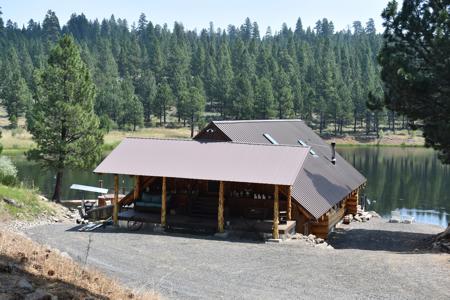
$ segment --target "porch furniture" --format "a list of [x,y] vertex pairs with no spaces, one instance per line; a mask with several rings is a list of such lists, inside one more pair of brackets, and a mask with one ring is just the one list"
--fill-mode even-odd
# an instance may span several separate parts
[[[143,192],[140,198],[135,201],[134,204],[135,210],[140,211],[147,211],[155,209],[161,209],[162,205],[162,195],[160,194],[152,194],[147,192]],[[168,194],[166,200],[168,205],[170,202],[171,196],[169,195]]]

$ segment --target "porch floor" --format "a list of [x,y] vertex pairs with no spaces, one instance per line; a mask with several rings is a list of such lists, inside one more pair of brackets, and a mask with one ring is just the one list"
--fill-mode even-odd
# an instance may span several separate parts
[[[166,218],[167,226],[173,228],[205,229],[214,233],[217,229],[217,220],[213,219],[193,217],[184,215],[167,215]],[[258,232],[271,233],[273,221],[271,220],[262,220],[248,219],[241,217],[243,218],[234,218],[226,219],[226,223],[230,224],[225,228],[234,231],[243,231]],[[141,212],[132,209],[120,212],[118,216],[120,220],[126,221],[131,220],[149,223],[160,224],[161,217],[159,213]],[[292,233],[295,229],[296,221],[288,221],[284,224],[279,224],[279,233],[281,234]]]

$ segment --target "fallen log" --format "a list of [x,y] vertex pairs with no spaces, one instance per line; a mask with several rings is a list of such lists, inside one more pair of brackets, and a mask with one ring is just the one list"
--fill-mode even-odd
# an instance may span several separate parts
[[23,206],[19,203],[17,203],[17,201],[13,199],[5,197],[3,197],[3,201],[7,204],[18,208],[20,208]]

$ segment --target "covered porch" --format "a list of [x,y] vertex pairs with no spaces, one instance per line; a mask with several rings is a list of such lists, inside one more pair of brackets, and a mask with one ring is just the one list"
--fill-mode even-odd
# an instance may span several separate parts
[[[201,180],[157,177],[134,176],[134,190],[120,200],[115,198],[113,202],[115,206],[113,218],[116,225],[120,221],[132,221],[155,224],[164,229],[203,233],[246,232],[255,233],[262,237],[284,238],[295,232],[296,223],[292,218],[291,186]],[[119,182],[118,175],[115,175],[115,182]],[[118,186],[114,188],[118,190]]]

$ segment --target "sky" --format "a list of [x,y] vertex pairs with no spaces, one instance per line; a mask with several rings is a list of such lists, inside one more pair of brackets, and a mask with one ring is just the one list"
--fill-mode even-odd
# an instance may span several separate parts
[[224,29],[230,24],[238,26],[242,24],[247,16],[258,23],[261,33],[265,33],[266,28],[270,26],[274,32],[280,29],[283,22],[287,23],[288,27],[295,28],[296,20],[301,17],[304,28],[308,26],[314,27],[316,21],[323,18],[327,18],[333,22],[336,30],[347,29],[357,19],[364,24],[370,18],[374,19],[378,32],[382,31],[382,20],[380,15],[389,0],[280,0],[276,1],[258,0],[149,0],[129,0],[125,1],[113,0],[10,0],[0,0],[4,20],[10,19],[17,23],[20,27],[31,19],[41,23],[48,9],[55,11],[61,25],[65,24],[72,13],[85,14],[88,19],[97,19],[109,18],[113,13],[116,18],[125,18],[130,25],[138,20],[139,16],[142,12],[146,14],[147,18],[155,24],[162,24],[167,23],[171,28],[175,21],[181,22],[188,29],[201,29],[209,27],[209,21],[213,22],[215,27]]

